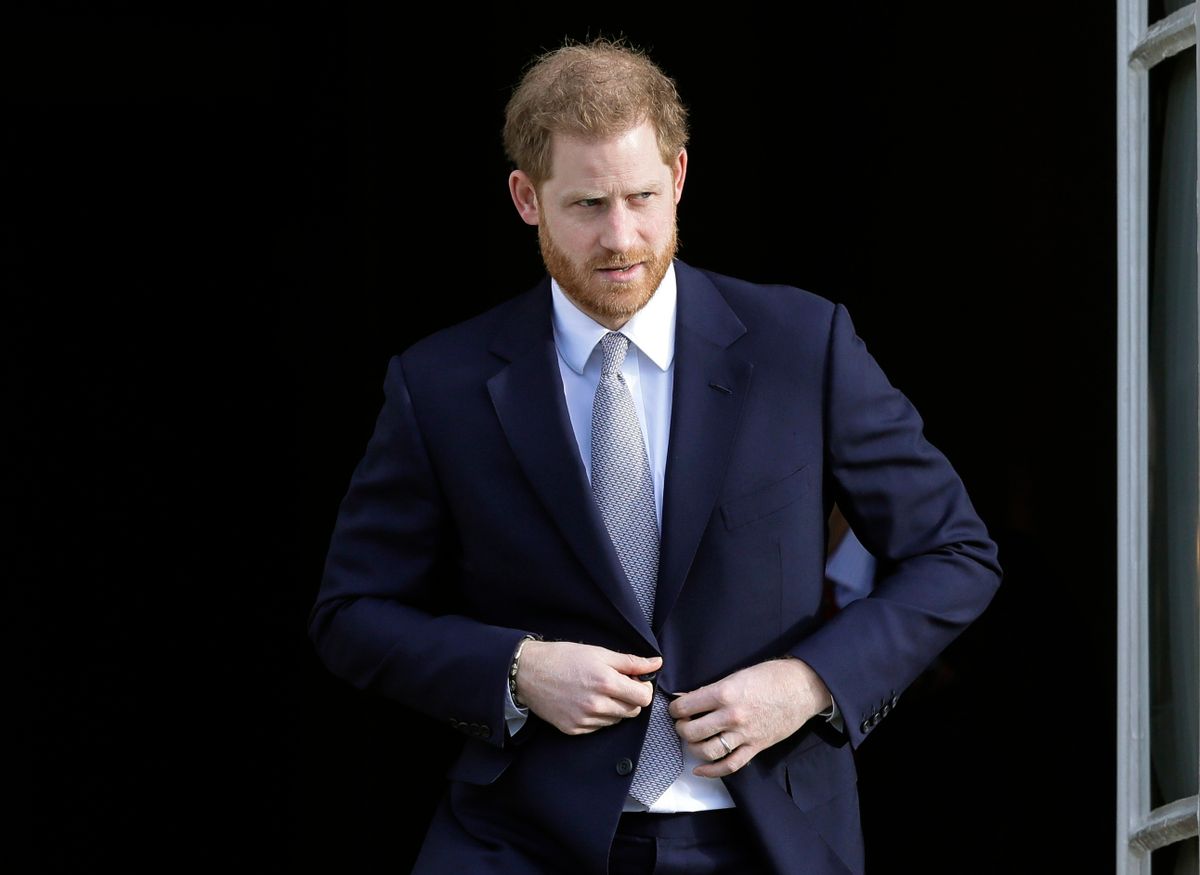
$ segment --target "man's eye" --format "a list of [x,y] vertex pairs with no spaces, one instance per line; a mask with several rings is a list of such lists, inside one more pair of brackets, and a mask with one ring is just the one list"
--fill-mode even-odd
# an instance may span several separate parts
[[655,193],[647,191],[648,192],[641,192],[634,196],[640,199],[647,199],[651,197]]
[[600,199],[596,198],[590,198],[588,199],[584,199],[576,202],[578,205],[588,207],[596,205],[600,203]]

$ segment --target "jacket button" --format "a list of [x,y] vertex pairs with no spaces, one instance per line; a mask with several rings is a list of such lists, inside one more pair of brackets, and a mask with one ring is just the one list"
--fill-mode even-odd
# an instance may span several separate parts
[[648,673],[637,676],[640,681],[654,681],[658,675],[658,671],[653,671]]
[[864,719],[860,725],[860,730],[864,735],[868,733],[872,726],[868,719]]
[[618,775],[625,776],[630,774],[633,770],[633,761],[629,758],[625,757],[617,761],[615,768]]

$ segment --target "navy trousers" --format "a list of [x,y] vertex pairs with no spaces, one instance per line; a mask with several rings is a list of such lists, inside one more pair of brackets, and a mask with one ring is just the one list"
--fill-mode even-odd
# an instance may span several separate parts
[[671,814],[627,813],[622,816],[610,853],[609,875],[770,875],[768,870],[740,816],[733,808],[713,811]]

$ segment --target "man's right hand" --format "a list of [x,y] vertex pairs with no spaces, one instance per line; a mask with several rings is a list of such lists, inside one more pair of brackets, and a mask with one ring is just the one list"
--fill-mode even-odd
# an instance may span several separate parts
[[663,663],[661,657],[642,657],[612,651],[601,647],[570,642],[531,641],[523,647],[516,680],[521,702],[541,718],[568,735],[584,734],[637,715],[652,702],[653,686],[649,681],[638,681],[636,676],[658,671]]

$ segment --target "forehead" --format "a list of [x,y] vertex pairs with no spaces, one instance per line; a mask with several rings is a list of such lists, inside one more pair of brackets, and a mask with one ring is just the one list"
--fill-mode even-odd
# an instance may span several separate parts
[[656,177],[669,169],[661,157],[654,128],[648,121],[634,128],[605,138],[588,138],[563,134],[553,134],[551,141],[551,181],[563,183],[575,183],[586,181],[602,182],[606,180],[631,179],[642,176]]

